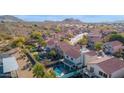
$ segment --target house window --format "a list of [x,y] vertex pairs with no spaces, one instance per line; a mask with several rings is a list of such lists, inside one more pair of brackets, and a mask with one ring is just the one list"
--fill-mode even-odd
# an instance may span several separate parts
[[107,78],[107,74],[103,73],[104,72],[99,71],[99,75],[103,76],[103,77]]
[[101,75],[102,77],[103,73],[104,72],[99,71],[99,75]]
[[73,60],[73,58],[70,59]]
[[103,77],[107,78],[107,73],[106,75],[104,72]]

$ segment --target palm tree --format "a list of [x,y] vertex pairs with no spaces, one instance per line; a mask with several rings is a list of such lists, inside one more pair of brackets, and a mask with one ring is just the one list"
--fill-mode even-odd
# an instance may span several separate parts
[[33,68],[33,77],[39,78],[43,78],[45,75],[45,67],[41,64],[40,63],[36,63],[34,67]]

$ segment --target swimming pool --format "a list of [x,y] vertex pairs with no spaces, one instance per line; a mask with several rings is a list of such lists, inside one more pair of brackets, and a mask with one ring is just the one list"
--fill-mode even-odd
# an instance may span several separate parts
[[63,71],[58,67],[56,67],[55,66],[54,71],[56,75],[56,77],[60,77],[64,75]]

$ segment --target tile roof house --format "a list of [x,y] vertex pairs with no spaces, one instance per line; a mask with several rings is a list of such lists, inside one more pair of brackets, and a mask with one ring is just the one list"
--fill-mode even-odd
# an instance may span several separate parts
[[64,42],[57,42],[55,46],[55,48],[59,54],[63,56],[66,51],[70,49],[69,48],[73,47],[72,46]]
[[89,37],[100,37],[101,39],[102,35],[100,32],[96,31],[93,31],[89,33],[88,36]]
[[84,55],[84,59],[85,65],[89,66],[90,65],[102,62],[102,61],[112,58],[110,56],[106,56],[103,52],[99,53],[101,54],[99,55],[100,54],[95,51],[92,50],[83,54]]
[[124,77],[124,61],[116,58],[111,58],[106,60],[105,60],[99,63],[94,64],[90,67],[93,69],[93,73],[97,76],[103,78],[119,78]]
[[68,44],[64,42],[59,42],[56,44],[56,48],[55,48],[59,54],[63,56],[65,60],[64,61],[63,63],[68,66],[71,67],[75,66],[76,65],[81,63],[81,56],[80,49],[75,48],[75,47]]
[[100,31],[103,37],[107,35],[112,33],[114,31],[110,29],[107,30],[102,30]]
[[103,51],[108,54],[113,54],[117,52],[121,49],[123,48],[123,43],[122,43],[119,41],[110,41],[112,42],[108,42],[103,45]]
[[76,49],[71,49],[67,50],[64,54],[64,59],[65,59],[63,63],[70,67],[71,68],[73,68],[73,66],[80,67],[84,64],[83,63],[82,57],[80,51],[79,51]]
[[74,48],[70,48],[72,49],[68,49],[65,53],[67,55],[71,57],[71,58],[75,58],[75,59],[80,57],[81,56],[80,51]]
[[76,58],[80,56],[80,50],[79,50],[73,46],[70,45],[64,42],[58,42],[56,45],[56,49],[59,51],[63,52],[65,54],[69,55],[71,57]]
[[57,41],[53,39],[49,39],[47,42],[47,46],[46,47],[51,49],[54,48],[55,48],[55,46],[57,42]]

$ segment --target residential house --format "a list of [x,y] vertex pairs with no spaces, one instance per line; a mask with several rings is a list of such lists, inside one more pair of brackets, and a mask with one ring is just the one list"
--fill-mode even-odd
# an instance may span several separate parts
[[88,52],[87,52],[83,54],[84,56],[84,63],[86,67],[85,69],[84,67],[84,73],[88,75],[89,77],[94,76],[94,72],[93,74],[94,68],[92,68],[92,65],[102,62],[113,57],[109,56],[106,56],[102,51],[98,52],[94,51],[90,51]]
[[72,46],[64,42],[59,42],[58,44],[57,42],[56,48],[55,48],[60,55],[64,57],[64,59],[63,63],[71,69],[72,68],[76,67],[77,66],[78,67],[83,65],[83,62],[80,50],[81,49],[74,46]]
[[65,61],[63,62],[64,64],[70,66],[68,67],[72,68],[77,66],[78,67],[82,65],[83,64],[81,58],[81,54],[79,50],[73,49],[68,49],[64,54]]
[[49,39],[47,42],[47,46],[46,47],[50,49],[56,48],[55,47],[55,45],[57,41],[53,39]]
[[89,33],[88,34],[88,44],[87,44],[89,48],[94,49],[95,42],[101,42],[102,40],[102,33],[101,35],[100,31],[94,30]]
[[94,37],[98,37],[101,38],[102,36],[102,34],[98,31],[93,31],[89,33],[88,32],[88,37],[92,37],[90,38]]
[[55,48],[59,55],[60,54],[62,56],[64,56],[64,53],[71,48],[73,47],[67,43],[63,42],[57,42],[55,46]]
[[90,67],[90,71],[91,69],[93,73],[97,76],[101,78],[120,78],[124,77],[124,61],[116,58],[111,58],[109,59],[108,59],[104,61],[94,64],[93,63]]
[[102,30],[99,32],[103,35],[101,36],[104,37],[107,35],[112,33],[113,32],[114,32],[112,28],[112,30],[110,29],[106,30]]
[[112,42],[108,42],[103,45],[103,51],[107,54],[113,54],[117,52],[121,49],[122,49],[123,45],[124,44],[119,41],[110,41]]

